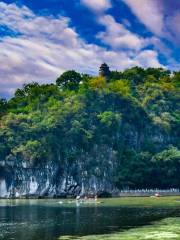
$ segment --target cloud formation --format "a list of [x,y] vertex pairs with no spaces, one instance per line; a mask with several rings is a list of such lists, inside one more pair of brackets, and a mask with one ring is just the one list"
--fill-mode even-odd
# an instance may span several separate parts
[[179,25],[180,15],[180,1],[174,0],[169,1],[159,0],[120,0],[122,1],[128,6],[141,23],[143,23],[151,32],[160,37],[165,38],[177,44],[180,44],[180,29]]
[[158,2],[157,0],[135,0],[122,0],[123,2],[129,6],[132,11],[139,19],[142,23],[154,33],[158,35],[161,35],[163,31],[163,18],[162,9],[163,8],[159,7]]
[[103,12],[109,9],[110,7],[111,9],[112,4],[111,6],[111,1],[109,0],[97,0],[99,1],[95,0],[81,0],[82,5],[83,4],[90,9],[96,12]]
[[[34,81],[46,83],[54,82],[57,77],[64,71],[70,69],[74,69],[81,72],[86,72],[92,74],[96,74],[98,70],[97,67],[104,61],[108,63],[112,69],[124,69],[132,66],[139,65],[145,67],[157,67],[162,66],[159,62],[157,52],[153,50],[149,50],[141,49],[141,44],[143,45],[144,40],[137,36],[132,34],[121,25],[117,24],[112,17],[107,15],[101,19],[101,24],[105,25],[107,29],[107,33],[101,33],[98,35],[113,47],[108,49],[99,45],[88,43],[82,39],[74,28],[70,27],[70,19],[62,16],[57,17],[51,16],[41,16],[37,15],[25,6],[19,7],[15,4],[7,4],[0,1],[0,24],[16,32],[16,36],[0,36],[0,47],[1,51],[0,58],[0,96],[10,96],[16,88],[21,86],[24,83]],[[122,47],[127,45],[131,51],[125,51]],[[111,33],[115,38],[113,43],[113,39],[109,39]],[[129,38],[126,44],[124,39]],[[109,22],[111,26],[108,27]]]
[[97,37],[102,40],[102,41],[115,49],[122,49],[122,48],[135,50],[139,50],[143,48],[146,44],[146,40],[136,34],[133,33],[126,29],[125,26],[119,23],[117,23],[113,17],[109,15],[104,15],[99,18],[99,23],[100,23],[105,26],[106,30],[105,32],[101,32],[97,34]]

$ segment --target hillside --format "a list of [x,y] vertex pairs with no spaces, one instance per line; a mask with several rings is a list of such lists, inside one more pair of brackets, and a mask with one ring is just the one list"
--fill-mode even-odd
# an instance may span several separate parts
[[84,74],[80,74],[74,71],[68,71],[62,74],[53,85],[33,83],[24,85],[22,89],[17,89],[13,97],[7,101],[1,98],[0,102],[0,196],[20,196],[24,195],[47,196],[66,196],[80,194],[116,194],[118,189],[155,188],[180,188],[180,143],[179,139],[180,115],[179,107],[180,93],[180,72],[172,73],[168,70],[151,68],[146,69],[135,67],[122,72],[110,71],[107,65],[102,65],[100,76],[94,77]]

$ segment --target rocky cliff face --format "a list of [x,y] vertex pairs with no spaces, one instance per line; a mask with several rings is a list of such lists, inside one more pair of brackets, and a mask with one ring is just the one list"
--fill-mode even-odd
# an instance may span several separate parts
[[[29,162],[20,160],[16,158],[4,161],[0,161],[0,198],[39,197],[67,197],[81,195],[96,195],[102,196],[113,195],[115,196],[120,192],[115,185],[115,176],[117,176],[120,162],[120,157],[118,152],[108,145],[102,144],[104,145],[95,145],[90,152],[82,151],[72,162],[68,160],[50,161],[45,163],[31,164]],[[149,135],[150,142],[158,146],[165,144],[167,140],[160,133],[152,134],[153,130],[148,128],[141,134],[132,128],[131,131],[125,131],[121,140],[122,143],[129,146],[133,149],[142,149],[144,143],[145,133]],[[74,150],[69,149],[69,154]]]
[[[81,195],[92,195],[96,194],[101,195],[105,194],[116,195],[118,191],[115,187],[112,181],[113,180],[113,176],[116,170],[116,154],[112,149],[100,148],[95,157],[86,155],[80,157],[77,161],[71,164],[64,163],[64,167],[57,162],[50,162],[45,165],[38,165],[35,167],[28,166],[26,162],[17,161],[11,162],[1,162],[0,173],[1,173],[0,186],[0,197],[5,198],[16,197],[14,198],[25,197],[63,197]],[[89,168],[92,161],[95,163],[94,168]]]

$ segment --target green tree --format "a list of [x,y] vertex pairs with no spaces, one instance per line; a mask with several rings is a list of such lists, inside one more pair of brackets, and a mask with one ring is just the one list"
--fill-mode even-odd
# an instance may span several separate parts
[[12,152],[15,156],[20,158],[24,161],[30,162],[28,163],[31,165],[33,165],[38,162],[37,161],[42,159],[44,157],[45,159],[46,155],[46,149],[40,141],[34,140],[29,140],[24,144],[19,145],[21,146],[15,147],[12,151]]
[[20,166],[23,160],[32,165],[36,164],[43,169],[45,162],[59,164],[60,170],[67,169],[69,175],[79,180],[82,171],[88,178],[93,175],[101,177],[105,176],[116,183],[119,188],[158,188],[179,187],[180,177],[179,149],[180,145],[179,136],[180,123],[179,100],[179,72],[172,74],[163,69],[133,67],[121,72],[112,72],[108,83],[103,76],[92,77],[88,75],[81,75],[72,70],[61,75],[57,84],[46,84],[30,83],[17,90],[12,98],[7,103],[5,99],[0,99],[0,161],[9,160],[16,160],[13,164]]
[[113,125],[116,125],[120,123],[121,121],[121,114],[119,113],[115,113],[111,111],[106,111],[104,112],[97,115],[97,116],[101,123],[102,123],[109,127],[113,127]]
[[173,146],[170,146],[169,148],[162,151],[163,152],[158,153],[153,157],[153,161],[161,161],[165,162],[170,161],[178,161],[176,162],[180,163],[180,150],[177,148]]
[[80,83],[82,79],[81,75],[77,72],[73,70],[69,71],[67,71],[62,74],[56,81],[56,84],[62,88],[63,89],[76,90],[78,88],[79,84]]
[[120,80],[117,80],[114,82],[109,83],[108,88],[109,86],[110,91],[123,96],[129,96],[131,95],[130,84],[128,80],[124,79]]

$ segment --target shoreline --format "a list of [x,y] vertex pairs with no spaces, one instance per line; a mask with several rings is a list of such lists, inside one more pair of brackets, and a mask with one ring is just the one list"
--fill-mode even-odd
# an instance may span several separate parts
[[[146,195],[148,194],[142,195],[137,195],[131,194],[133,195],[128,194],[128,195],[125,194],[117,196],[105,197],[98,197],[98,199],[116,199],[133,198],[158,198],[175,197],[180,197],[180,192],[177,194],[164,194],[158,196],[152,195]],[[60,197],[59,196],[55,197],[46,197],[28,196],[20,197],[0,197],[0,200],[46,200],[44,199],[51,200],[61,199],[68,200],[75,200],[76,198],[76,196]],[[84,199],[84,197],[81,198]]]

